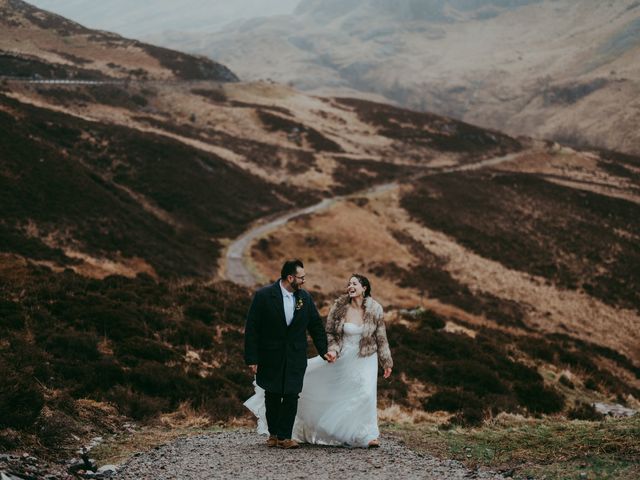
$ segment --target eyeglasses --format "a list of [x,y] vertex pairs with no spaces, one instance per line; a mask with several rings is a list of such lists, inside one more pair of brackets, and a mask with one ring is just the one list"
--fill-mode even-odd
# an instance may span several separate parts
[[303,282],[305,281],[305,277],[307,276],[303,276],[291,275],[294,277]]

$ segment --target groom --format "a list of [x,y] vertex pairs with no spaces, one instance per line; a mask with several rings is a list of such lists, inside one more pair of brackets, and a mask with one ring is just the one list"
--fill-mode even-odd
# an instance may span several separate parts
[[265,390],[266,417],[270,436],[266,443],[270,447],[278,447],[287,449],[298,448],[298,443],[291,439],[293,426],[297,411],[298,398],[302,388],[304,375],[307,365],[307,340],[306,331],[309,331],[318,353],[330,362],[335,361],[335,353],[327,353],[327,337],[317,309],[310,294],[301,288],[305,281],[305,273],[303,263],[298,259],[286,261],[282,266],[280,279],[273,284],[262,288],[255,293],[248,314],[245,329],[245,362],[256,376],[256,383]]

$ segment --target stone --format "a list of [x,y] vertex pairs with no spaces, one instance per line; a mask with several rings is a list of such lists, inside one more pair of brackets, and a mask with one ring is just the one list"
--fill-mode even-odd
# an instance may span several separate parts
[[602,414],[617,417],[629,417],[634,416],[637,412],[633,409],[625,407],[619,404],[610,404],[601,402],[597,402],[592,404],[596,411]]
[[117,472],[117,467],[118,466],[109,464],[110,465],[105,465],[101,467],[97,470],[97,473],[102,474],[106,476],[111,476],[116,474]]
[[22,480],[21,478],[8,473],[4,471],[0,471],[0,480]]

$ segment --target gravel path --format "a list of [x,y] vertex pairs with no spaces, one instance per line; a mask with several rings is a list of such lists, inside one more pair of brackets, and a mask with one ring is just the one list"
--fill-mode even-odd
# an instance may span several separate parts
[[233,479],[329,479],[333,480],[406,478],[413,479],[504,479],[501,475],[489,472],[469,470],[457,461],[441,460],[412,451],[396,440],[382,437],[380,449],[353,449],[304,445],[298,450],[285,450],[265,447],[265,437],[246,431],[229,431],[181,439],[146,453],[137,455],[121,466],[115,479]]

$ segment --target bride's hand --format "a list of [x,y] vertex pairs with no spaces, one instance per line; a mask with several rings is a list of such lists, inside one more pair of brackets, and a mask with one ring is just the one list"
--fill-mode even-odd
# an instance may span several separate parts
[[335,361],[337,357],[336,353],[334,351],[330,351],[326,353],[323,358],[330,363],[336,362]]
[[392,369],[390,368],[385,368],[384,371],[383,376],[386,380],[391,375],[392,371]]

